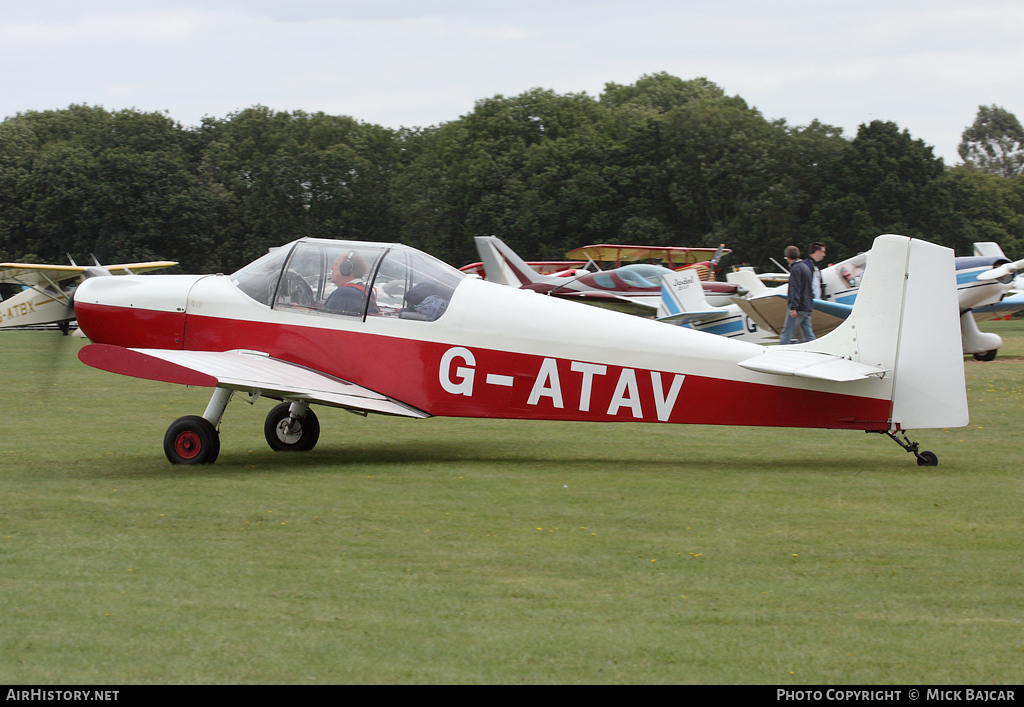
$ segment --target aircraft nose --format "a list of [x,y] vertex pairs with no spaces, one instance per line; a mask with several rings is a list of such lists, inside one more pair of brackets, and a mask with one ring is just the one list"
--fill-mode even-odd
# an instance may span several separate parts
[[182,349],[188,294],[192,286],[201,276],[161,275],[96,277],[85,280],[75,292],[75,311],[80,327],[91,341],[132,348]]

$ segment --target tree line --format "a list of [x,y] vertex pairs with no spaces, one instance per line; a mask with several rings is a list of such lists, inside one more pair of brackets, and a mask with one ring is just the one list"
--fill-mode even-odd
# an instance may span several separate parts
[[730,263],[765,265],[788,245],[823,241],[835,261],[867,249],[878,233],[897,233],[941,243],[969,255],[972,241],[998,241],[1010,258],[1024,257],[1024,130],[1014,115],[997,106],[981,106],[975,123],[965,130],[959,152],[964,164],[950,168],[923,142],[886,120],[861,125],[854,137],[816,121],[804,127],[768,118],[704,78],[687,80],[661,73],[642,77],[632,85],[608,83],[599,97],[535,89],[516,96],[481,99],[470,114],[433,127],[392,129],[326,113],[278,112],[260,105],[185,128],[165,114],[77,105],[61,110],[21,113],[0,123],[0,260],[61,263],[68,253],[83,263],[93,254],[105,263],[174,258],[185,272],[230,272],[275,246],[302,236],[404,242],[458,266],[478,259],[472,236],[497,234],[527,259],[561,259],[569,249],[592,243],[731,247]]

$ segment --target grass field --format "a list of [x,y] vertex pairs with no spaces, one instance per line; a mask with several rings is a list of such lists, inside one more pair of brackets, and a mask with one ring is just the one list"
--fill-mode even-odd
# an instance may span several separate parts
[[86,368],[74,358],[81,341],[43,332],[0,333],[0,379],[5,415],[0,440],[0,684],[441,682],[560,683],[1016,683],[1024,667],[1024,476],[1021,469],[1024,408],[1024,321],[983,324],[1007,339],[999,359],[991,363],[966,362],[971,426],[913,435],[939,456],[939,467],[924,467],[885,437],[837,431],[360,417],[321,407],[322,436],[318,448],[306,455],[274,454],[263,440],[262,423],[273,402],[232,402],[222,424],[222,455],[213,467],[173,467],[160,447],[165,428],[181,414],[202,414],[209,392],[129,379]]

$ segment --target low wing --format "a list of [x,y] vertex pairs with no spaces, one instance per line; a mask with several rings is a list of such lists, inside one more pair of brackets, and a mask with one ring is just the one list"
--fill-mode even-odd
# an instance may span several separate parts
[[1012,296],[1006,297],[999,302],[972,309],[971,311],[976,320],[983,321],[989,319],[1007,316],[1018,311],[1024,310],[1024,294],[1017,294]]
[[291,401],[313,403],[359,411],[425,419],[429,414],[360,386],[259,352],[247,351],[212,352],[147,349],[132,349],[102,344],[92,344],[81,349],[78,356],[83,363],[105,371],[151,380],[206,387],[217,387]]
[[[788,303],[786,294],[769,294],[746,299],[737,297],[731,299],[762,329],[781,335],[788,312]],[[852,308],[847,306],[820,300],[814,300],[814,310],[811,317],[812,327],[816,337],[820,337],[832,331],[848,316]]]
[[781,334],[785,316],[787,316],[788,308],[788,303],[785,295],[770,294],[763,296],[749,298],[735,297],[731,298],[752,321],[763,330],[774,332],[777,336]]
[[651,297],[641,298],[632,298],[607,292],[587,291],[556,290],[549,292],[549,296],[576,301],[641,317],[652,318],[656,316],[658,310],[657,305],[658,299]]
[[[587,261],[526,261],[528,265],[542,275],[546,275],[553,274],[568,270],[577,269],[583,269],[587,265]],[[462,272],[484,278],[486,274],[483,262],[475,262],[459,268]]]
[[873,376],[881,377],[886,373],[885,369],[853,361],[847,358],[831,354],[788,349],[788,347],[771,348],[764,354],[739,362],[741,367],[758,372],[840,382],[849,382],[864,379]]

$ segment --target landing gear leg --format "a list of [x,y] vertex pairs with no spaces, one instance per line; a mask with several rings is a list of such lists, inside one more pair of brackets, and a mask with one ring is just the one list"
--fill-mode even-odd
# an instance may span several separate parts
[[919,451],[919,444],[908,439],[905,432],[899,432],[902,436],[902,440],[896,436],[897,435],[889,430],[884,433],[908,452],[912,453],[916,456],[918,466],[938,466],[938,459],[936,454],[930,451]]
[[219,434],[217,428],[227,405],[233,395],[233,391],[221,388],[216,388],[203,416],[186,416],[178,419],[168,428],[164,441],[165,455],[172,464],[213,464],[219,455],[220,447]]
[[214,391],[209,403],[202,417],[209,421],[215,427],[219,427],[220,422],[227,405],[234,393],[233,390],[217,387]]

